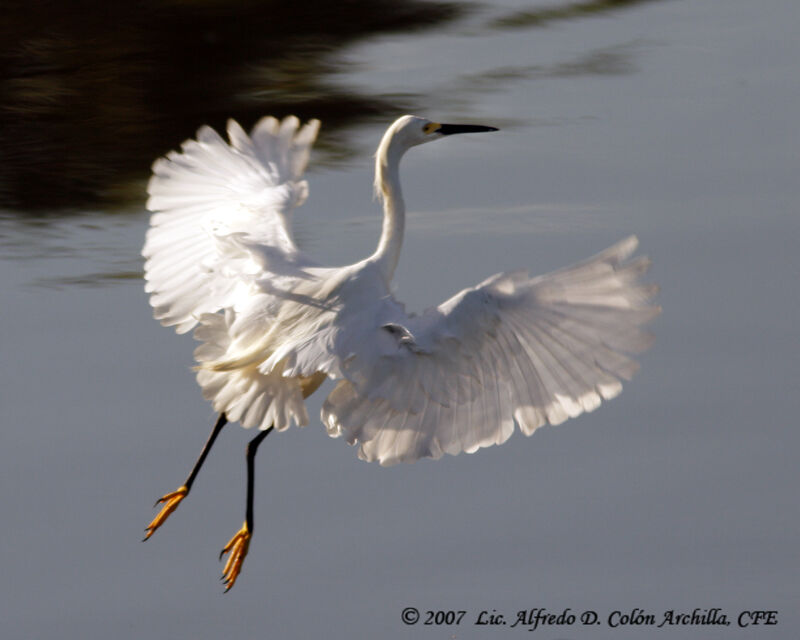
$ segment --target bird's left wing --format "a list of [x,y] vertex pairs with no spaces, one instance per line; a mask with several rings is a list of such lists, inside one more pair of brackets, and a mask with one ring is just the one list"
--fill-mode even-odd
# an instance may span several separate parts
[[297,117],[291,116],[279,121],[269,116],[259,121],[248,136],[234,120],[228,122],[230,144],[209,127],[201,127],[196,139],[184,142],[181,152],[172,152],[154,163],[147,206],[153,213],[144,248],[146,288],[157,319],[183,333],[194,327],[201,315],[229,307],[235,291],[250,280],[266,276],[296,276],[311,262],[298,251],[291,233],[291,212],[307,198],[307,183],[301,179],[320,123],[314,119],[301,128]]
[[527,436],[544,423],[556,424],[595,408],[621,391],[621,379],[630,379],[638,365],[624,353],[640,352],[651,344],[652,336],[641,328],[661,310],[649,303],[657,288],[638,282],[650,263],[644,258],[626,261],[638,245],[633,236],[582,263],[535,279],[522,272],[496,275],[476,287],[461,292],[438,307],[400,322],[383,322],[371,338],[366,334],[341,363],[342,378],[324,403],[322,417],[331,435],[344,435],[350,444],[360,444],[359,457],[384,464],[465,452],[504,442],[513,433],[515,422]]

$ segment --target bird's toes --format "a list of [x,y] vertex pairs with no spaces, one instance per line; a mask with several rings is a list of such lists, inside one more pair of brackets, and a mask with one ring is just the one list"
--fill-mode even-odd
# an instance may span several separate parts
[[219,557],[221,561],[226,554],[230,554],[223,569],[221,579],[226,588],[224,592],[228,592],[234,585],[241,572],[244,560],[248,552],[250,543],[251,535],[246,522],[241,529],[234,535],[221,551]]
[[153,533],[164,523],[169,516],[178,506],[188,493],[188,488],[185,486],[180,486],[177,490],[164,495],[155,502],[154,507],[163,504],[160,511],[145,529],[146,534],[142,541],[148,540]]

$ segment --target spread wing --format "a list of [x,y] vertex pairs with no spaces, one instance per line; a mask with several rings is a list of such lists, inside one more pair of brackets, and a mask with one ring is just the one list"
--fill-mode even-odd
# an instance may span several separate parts
[[154,163],[147,206],[153,213],[144,248],[146,287],[155,316],[165,326],[175,326],[178,333],[185,333],[197,324],[200,315],[230,307],[238,288],[263,275],[292,277],[313,263],[298,251],[291,233],[291,212],[307,198],[307,184],[302,178],[320,123],[314,119],[301,128],[298,119],[292,116],[281,121],[268,117],[259,121],[248,136],[235,121],[228,122],[229,144],[208,126],[198,130],[197,139],[184,142],[181,152],[172,152]]
[[[638,365],[626,353],[640,352],[650,345],[653,337],[641,327],[661,311],[649,302],[658,289],[638,281],[650,264],[645,257],[627,261],[638,244],[632,236],[583,263],[533,279],[521,272],[497,275],[419,316],[385,323],[364,339],[340,364],[343,377],[324,403],[322,417],[331,435],[343,434],[350,444],[360,444],[359,457],[386,464],[475,450],[508,440],[516,423],[526,436],[545,423],[555,424],[593,409],[621,392],[621,379],[630,379]],[[391,348],[386,347],[387,336],[393,338]]]

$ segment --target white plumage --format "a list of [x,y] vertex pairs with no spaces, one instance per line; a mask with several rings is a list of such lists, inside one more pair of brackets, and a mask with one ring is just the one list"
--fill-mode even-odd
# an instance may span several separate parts
[[649,264],[645,258],[629,260],[638,243],[633,236],[578,265],[531,279],[525,272],[498,274],[418,316],[408,315],[390,292],[390,282],[400,253],[405,213],[399,182],[399,160],[409,147],[451,134],[494,130],[470,125],[444,125],[407,115],[388,128],[376,155],[376,188],[385,205],[383,231],[377,252],[357,264],[336,268],[321,267],[297,249],[291,233],[291,213],[308,196],[303,174],[320,122],[313,120],[301,128],[297,118],[260,120],[248,137],[235,121],[228,124],[229,144],[207,126],[181,149],[154,163],[147,207],[154,213],[144,249],[146,286],[157,319],[183,334],[196,326],[198,381],[215,410],[246,427],[286,429],[292,421],[301,425],[309,422],[303,399],[326,377],[338,381],[323,405],[322,418],[329,434],[359,445],[359,457],[386,464],[475,450],[508,440],[516,423],[527,436],[544,423],[556,424],[595,408],[621,391],[621,379],[629,379],[638,366],[628,355],[649,347],[652,337],[641,327],[660,312],[650,302],[656,288],[639,283]]

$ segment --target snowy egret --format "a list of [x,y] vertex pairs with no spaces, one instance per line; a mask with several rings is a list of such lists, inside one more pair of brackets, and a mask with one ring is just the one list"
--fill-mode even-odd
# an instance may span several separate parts
[[195,328],[197,381],[219,417],[198,460],[183,486],[159,499],[162,508],[146,529],[147,540],[184,499],[216,438],[228,420],[260,431],[247,447],[247,493],[245,522],[219,555],[230,554],[222,573],[227,592],[238,579],[253,532],[254,460],[258,446],[269,433],[308,423],[304,401],[327,377],[337,381],[323,405],[322,420],[329,434],[359,445],[358,457],[385,465],[466,452],[507,441],[516,425],[528,436],[545,423],[555,424],[595,408],[621,391],[621,379],[629,379],[638,366],[628,355],[648,348],[653,337],[641,327],[661,311],[650,302],[657,288],[639,282],[649,263],[646,258],[629,259],[638,243],[632,236],[579,264],[533,279],[524,272],[500,273],[419,315],[408,314],[391,293],[390,283],[398,262],[403,237],[405,212],[399,177],[400,159],[411,147],[455,134],[497,131],[489,126],[442,124],[406,114],[391,125],[380,142],[375,160],[375,190],[384,208],[382,232],[376,252],[356,264],[335,268],[321,267],[296,247],[291,230],[291,212],[307,198],[307,183],[301,178],[320,124],[315,119],[301,127],[296,117],[261,119],[248,136],[235,121],[228,122],[229,143],[208,127],[201,127],[196,138],[154,163],[147,206],[153,213],[144,248],[146,288],[157,319],[181,334]]

